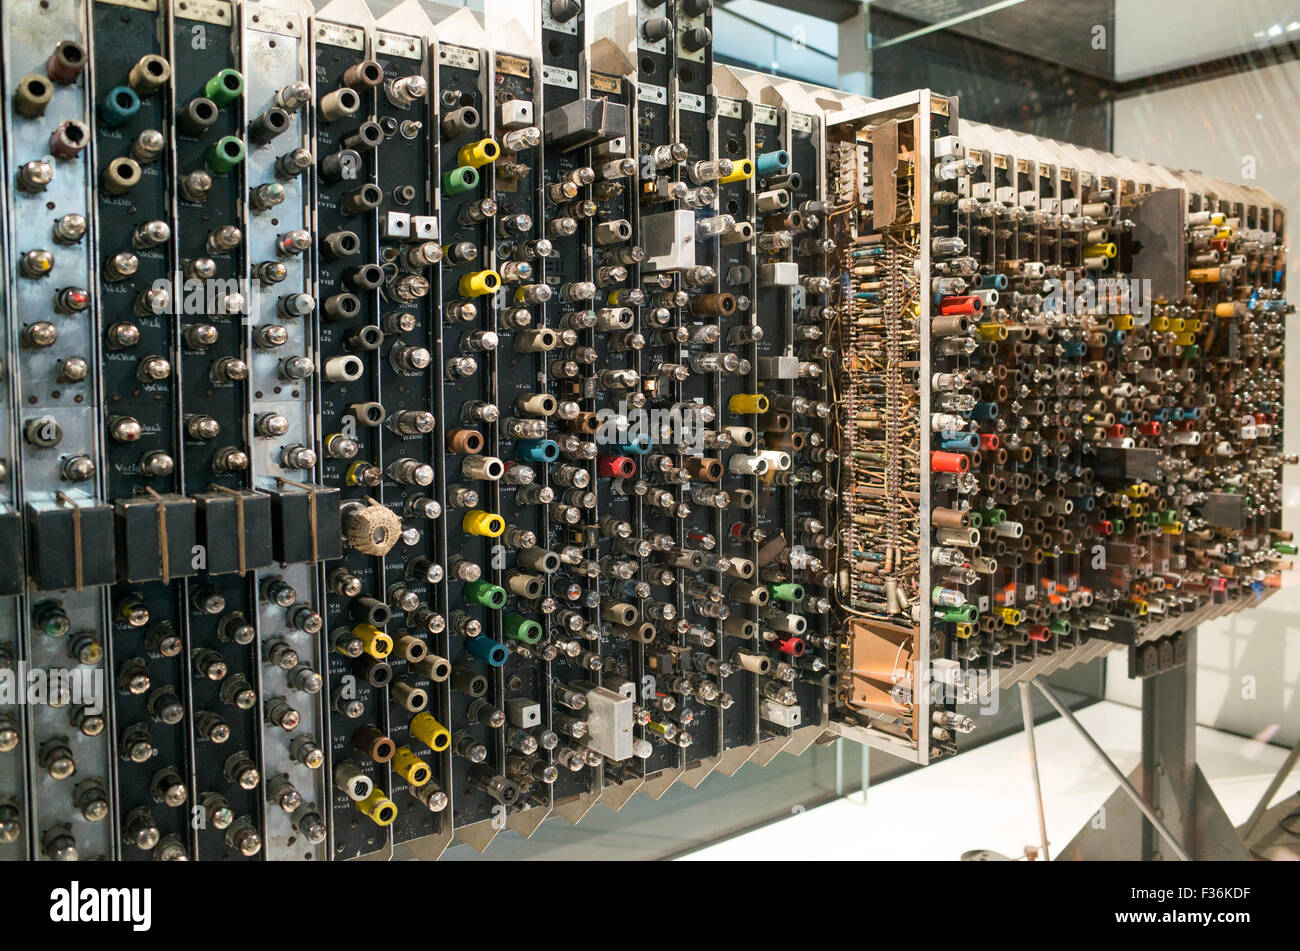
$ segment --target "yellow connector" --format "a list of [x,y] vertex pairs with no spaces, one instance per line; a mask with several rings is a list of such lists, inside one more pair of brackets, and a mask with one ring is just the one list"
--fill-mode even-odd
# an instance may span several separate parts
[[457,152],[457,164],[461,166],[468,166],[478,168],[496,161],[501,152],[500,147],[493,138],[485,138],[464,146]]
[[1097,257],[1114,258],[1117,254],[1117,245],[1111,242],[1085,246],[1085,257]]
[[729,412],[736,415],[757,414],[767,413],[770,404],[768,398],[762,394],[736,394],[730,397],[728,405]]
[[499,274],[492,270],[484,270],[470,273],[462,276],[459,280],[459,293],[465,297],[478,297],[494,293],[501,285],[501,279]]
[[503,517],[478,509],[471,509],[466,512],[462,520],[462,530],[469,534],[493,538],[499,537],[504,531],[505,523]]
[[413,787],[420,787],[425,785],[432,779],[432,771],[428,764],[413,753],[409,746],[402,746],[397,749],[391,762],[392,769]]
[[1188,332],[1175,334],[1174,343],[1179,346],[1190,346],[1195,344],[1196,340],[1196,334]]
[[733,162],[733,170],[729,175],[720,178],[719,182],[723,184],[747,180],[752,177],[754,170],[754,166],[752,161],[748,159],[741,159]]
[[367,472],[371,468],[370,464],[363,461],[358,461],[350,464],[345,474],[345,481],[350,485],[357,485],[362,484],[363,479]]
[[1184,528],[1182,521],[1176,521],[1171,523],[1160,525],[1161,530],[1164,534],[1175,535],[1182,535]]
[[998,612],[1005,623],[1012,626],[1016,626],[1023,622],[1023,614],[1019,609],[1007,607],[998,608]]
[[1135,325],[1135,320],[1132,314],[1115,315],[1113,321],[1114,329],[1124,331],[1129,331],[1133,329]]
[[438,752],[447,749],[450,744],[451,738],[450,731],[431,714],[426,712],[416,715],[410,722],[410,734],[422,742],[432,750]]
[[1194,333],[1199,333],[1203,325],[1201,319],[1186,319],[1184,322],[1184,328],[1187,332]]
[[1141,518],[1145,513],[1145,506],[1137,502],[1130,504],[1128,511],[1128,517],[1135,519]]
[[964,622],[960,622],[955,625],[955,636],[960,639],[967,639],[971,637],[973,633],[973,625]]
[[977,328],[977,333],[980,338],[985,341],[999,341],[1007,339],[1009,331],[1005,325],[1000,323],[982,323]]
[[1185,320],[1182,318],[1175,317],[1173,318],[1169,318],[1167,328],[1169,332],[1180,333],[1185,330]]
[[1148,612],[1148,603],[1146,600],[1137,598],[1131,598],[1130,602],[1136,610],[1139,616],[1145,616]]
[[376,788],[364,799],[356,803],[357,808],[379,826],[384,827],[390,825],[395,821],[398,811],[396,805],[378,789]]
[[356,626],[352,633],[362,641],[364,652],[374,658],[380,660],[385,658],[393,651],[393,641],[387,633],[373,625],[363,623]]
[[1159,316],[1157,317],[1153,317],[1151,321],[1151,330],[1155,332],[1164,332],[1168,330],[1169,320],[1167,317]]

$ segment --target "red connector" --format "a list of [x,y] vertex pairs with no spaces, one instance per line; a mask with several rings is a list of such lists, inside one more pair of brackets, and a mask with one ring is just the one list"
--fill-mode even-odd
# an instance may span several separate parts
[[969,457],[960,453],[940,451],[932,451],[930,458],[931,469],[936,472],[957,473],[964,473],[969,470],[970,462]]
[[636,463],[630,456],[617,456],[603,455],[598,458],[597,469],[599,475],[603,477],[620,478],[628,478],[634,475],[636,471]]
[[982,309],[982,300],[974,296],[950,296],[941,299],[939,307],[941,315],[975,315],[980,313]]

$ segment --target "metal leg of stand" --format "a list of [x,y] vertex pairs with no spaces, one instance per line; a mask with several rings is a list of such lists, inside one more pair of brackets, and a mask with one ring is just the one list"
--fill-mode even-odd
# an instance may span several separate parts
[[1072,725],[1093,750],[1116,779],[1123,790],[1146,819],[1165,841],[1176,856],[1182,861],[1192,861],[1191,857],[1151,808],[1121,770],[1114,763],[1102,748],[1044,682],[1039,678],[1034,678],[1033,683],[1062,717]]
[[1021,681],[1019,685],[1025,736],[1027,740],[1030,758],[1041,845],[1041,854],[1044,861],[1050,861],[1049,846],[1045,821],[1045,813],[1036,750],[1032,705],[1032,698],[1027,681]]
[[862,806],[866,806],[868,802],[868,793],[870,785],[870,778],[869,774],[871,747],[864,745],[860,746],[860,788],[861,798],[858,804]]
[[845,763],[847,744],[846,740],[836,743],[835,776],[835,793],[837,798],[842,798],[859,805],[866,806],[869,784],[869,764],[870,748],[864,745],[856,748],[860,753],[860,787],[861,799],[855,799],[852,792],[845,793]]
[[1257,824],[1264,816],[1277,792],[1300,760],[1300,743],[1297,743],[1291,750],[1259,802],[1242,828],[1242,838],[1248,840],[1253,833]]
[[843,739],[835,743],[835,772],[834,789],[836,798],[844,798],[843,780],[844,764],[844,754],[845,744]]

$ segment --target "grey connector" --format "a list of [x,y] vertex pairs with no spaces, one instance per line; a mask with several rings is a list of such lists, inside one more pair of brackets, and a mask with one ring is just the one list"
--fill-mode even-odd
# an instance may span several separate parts
[[530,729],[537,726],[541,723],[541,711],[540,704],[523,698],[514,698],[507,701],[506,706],[507,721],[513,726],[523,729]]

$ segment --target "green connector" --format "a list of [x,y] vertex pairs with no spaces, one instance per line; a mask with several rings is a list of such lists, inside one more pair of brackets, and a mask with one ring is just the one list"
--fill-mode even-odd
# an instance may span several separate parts
[[1178,520],[1178,514],[1176,510],[1171,509],[1167,509],[1159,512],[1159,520],[1161,524],[1172,524]]
[[1186,359],[1200,359],[1201,355],[1201,349],[1199,345],[1189,345],[1181,348],[1180,355]]
[[206,156],[206,163],[210,170],[217,174],[227,174],[245,159],[245,147],[241,140],[233,136],[224,136],[209,149]]
[[961,606],[942,609],[941,617],[944,622],[957,623],[974,623],[978,617],[978,610],[974,604],[968,604]]
[[455,195],[477,187],[479,180],[478,170],[470,166],[461,166],[443,174],[442,183],[444,194]]
[[770,593],[773,598],[780,601],[793,602],[799,602],[803,600],[804,596],[804,590],[801,585],[794,583],[780,583],[769,586]]
[[505,605],[507,598],[506,589],[481,579],[465,584],[465,595],[468,600],[492,609],[500,609]]
[[1069,636],[1072,631],[1072,626],[1068,620],[1059,618],[1049,622],[1049,627],[1053,634],[1060,636]]
[[1125,521],[1121,518],[1115,518],[1111,520],[1112,522],[1113,534],[1122,535],[1125,529]]
[[537,621],[526,618],[518,614],[507,614],[504,618],[504,630],[507,637],[529,644],[536,644],[542,636],[543,631],[541,626]]
[[970,527],[976,529],[982,527],[983,523],[983,515],[978,511],[973,510],[969,512],[969,519]]
[[244,86],[244,78],[238,70],[228,68],[220,71],[206,83],[204,95],[219,106],[225,106],[243,94]]
[[1300,550],[1295,543],[1287,542],[1275,542],[1272,547],[1275,552],[1286,555],[1296,555]]
[[990,526],[1000,524],[1006,520],[1006,514],[1005,509],[997,508],[995,509],[981,510],[981,516]]

